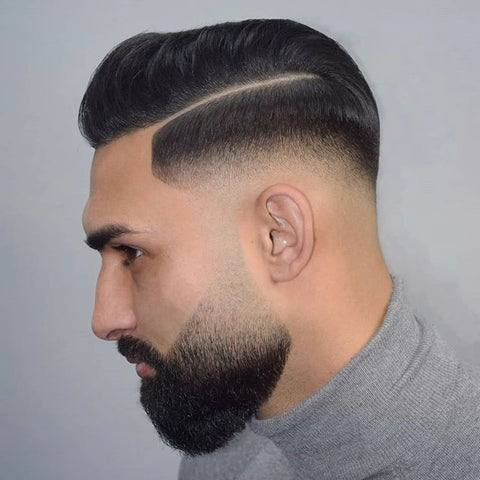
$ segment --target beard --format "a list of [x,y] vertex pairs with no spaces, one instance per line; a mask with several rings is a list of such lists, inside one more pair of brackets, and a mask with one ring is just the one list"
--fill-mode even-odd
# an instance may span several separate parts
[[166,354],[161,353],[146,341],[129,336],[121,337],[118,342],[118,349],[121,354],[131,359],[148,363],[155,371],[153,375],[141,379],[140,401],[162,440],[172,447],[192,456],[211,452],[227,444],[234,435],[244,429],[247,422],[271,395],[284,369],[291,344],[291,337],[286,327],[259,302],[253,291],[248,295],[246,285],[236,273],[234,281],[222,282],[215,301],[208,300],[201,303],[190,319],[186,322],[172,346]]

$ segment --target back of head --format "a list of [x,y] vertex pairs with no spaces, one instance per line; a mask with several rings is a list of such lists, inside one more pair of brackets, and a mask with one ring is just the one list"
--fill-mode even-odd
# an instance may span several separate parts
[[258,171],[282,166],[291,169],[300,169],[340,178],[374,198],[378,169],[379,129],[378,112],[372,93],[356,64],[339,44],[318,31],[292,20],[274,19],[257,19],[237,22],[228,22],[196,29],[170,33],[141,33],[122,42],[107,55],[93,75],[83,98],[79,113],[80,131],[95,149],[137,129],[159,123],[159,128],[153,139],[153,173],[167,183],[184,185],[207,180],[213,175],[226,175],[230,178],[255,175]]

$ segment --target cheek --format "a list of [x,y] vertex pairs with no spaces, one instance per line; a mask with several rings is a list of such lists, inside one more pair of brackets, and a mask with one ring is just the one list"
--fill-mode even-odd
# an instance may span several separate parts
[[148,265],[136,275],[135,301],[138,334],[151,342],[163,353],[172,345],[184,325],[191,317],[204,297],[207,288],[214,272],[212,254],[202,248],[198,248],[195,239],[182,244],[178,243],[173,247],[161,258],[152,259]]

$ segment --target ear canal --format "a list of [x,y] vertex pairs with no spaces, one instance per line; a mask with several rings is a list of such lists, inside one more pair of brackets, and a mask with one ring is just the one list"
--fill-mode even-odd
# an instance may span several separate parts
[[286,246],[289,246],[289,243],[287,239],[284,234],[275,230],[272,230],[270,234],[270,239],[271,237],[273,245],[272,254],[275,255],[281,253]]

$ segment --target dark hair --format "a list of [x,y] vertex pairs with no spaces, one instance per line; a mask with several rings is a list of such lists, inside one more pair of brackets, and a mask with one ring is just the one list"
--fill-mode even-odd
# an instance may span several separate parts
[[[245,172],[259,166],[257,152],[271,153],[280,149],[310,153],[309,158],[317,158],[324,168],[334,170],[341,164],[348,175],[375,192],[378,170],[379,134],[378,110],[371,91],[357,65],[343,48],[329,37],[303,24],[287,19],[254,19],[237,22],[228,22],[191,30],[168,33],[141,33],[121,42],[103,60],[90,80],[79,109],[79,129],[92,147],[97,148],[135,129],[166,121],[153,138],[153,172],[165,181],[172,182],[224,171]],[[325,152],[337,152],[336,159],[326,158]],[[297,154],[293,162],[302,162]]]

